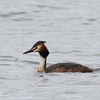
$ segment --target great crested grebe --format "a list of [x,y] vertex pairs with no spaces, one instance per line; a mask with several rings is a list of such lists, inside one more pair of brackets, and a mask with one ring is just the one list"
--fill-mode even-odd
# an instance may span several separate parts
[[26,54],[32,52],[39,52],[41,59],[40,63],[38,67],[38,72],[44,72],[48,73],[55,72],[84,72],[82,73],[89,72],[93,72],[93,69],[91,69],[87,67],[80,64],[74,63],[60,63],[54,64],[46,68],[46,61],[47,57],[49,54],[49,52],[46,46],[44,45],[45,41],[39,41],[35,43],[31,49],[23,53],[24,54]]

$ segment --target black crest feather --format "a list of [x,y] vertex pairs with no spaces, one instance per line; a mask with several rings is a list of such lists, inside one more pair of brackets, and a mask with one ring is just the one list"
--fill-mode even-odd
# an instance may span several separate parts
[[33,46],[34,47],[38,46],[38,45],[46,43],[46,41],[40,41],[36,42]]

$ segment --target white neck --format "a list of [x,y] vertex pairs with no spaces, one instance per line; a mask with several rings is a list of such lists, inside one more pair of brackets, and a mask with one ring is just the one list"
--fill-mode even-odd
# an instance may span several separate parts
[[39,64],[38,68],[38,72],[46,72],[46,58],[44,58],[41,56],[40,64]]

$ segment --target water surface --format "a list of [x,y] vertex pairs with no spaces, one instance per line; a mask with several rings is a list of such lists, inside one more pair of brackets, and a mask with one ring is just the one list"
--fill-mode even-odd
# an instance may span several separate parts
[[[32,0],[28,1],[26,0],[22,1],[18,0],[17,1],[13,0],[5,1],[7,0],[1,0],[0,3],[0,53],[0,99],[3,100],[67,100],[95,100],[99,100],[100,96],[100,32],[100,2],[97,0],[57,0],[49,0],[51,1],[43,0]],[[23,51],[24,52],[31,48],[34,43],[39,40],[43,40],[47,41],[46,45],[50,52],[47,63],[48,62],[47,66],[55,63],[62,62],[74,62],[82,64],[87,66],[96,70],[92,73],[50,73],[46,74],[37,72],[37,67],[40,60],[38,53],[32,53],[27,55],[23,55]]]

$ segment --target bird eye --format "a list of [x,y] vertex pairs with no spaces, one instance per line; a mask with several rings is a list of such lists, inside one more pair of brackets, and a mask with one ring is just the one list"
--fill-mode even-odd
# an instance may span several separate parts
[[31,49],[33,50],[33,51],[37,49],[39,47],[35,47]]

